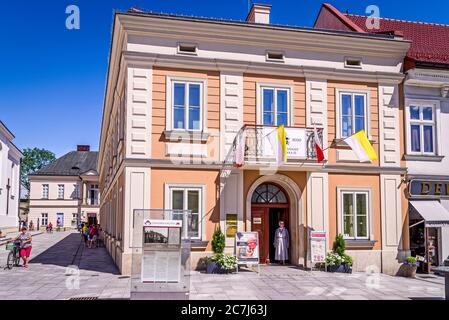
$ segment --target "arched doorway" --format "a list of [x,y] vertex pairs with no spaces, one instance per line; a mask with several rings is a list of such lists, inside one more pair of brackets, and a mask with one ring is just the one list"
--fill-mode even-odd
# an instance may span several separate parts
[[274,262],[274,235],[275,231],[278,226],[279,221],[284,221],[286,227],[290,231],[290,205],[288,195],[281,186],[271,182],[267,182],[259,185],[252,193],[251,200],[252,230],[259,232],[260,260],[261,263],[267,263]]

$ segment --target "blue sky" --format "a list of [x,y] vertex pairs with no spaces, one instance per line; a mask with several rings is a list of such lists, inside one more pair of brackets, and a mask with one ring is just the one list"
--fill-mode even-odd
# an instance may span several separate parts
[[[211,1],[201,0],[188,1],[174,0],[70,0],[12,1],[0,0],[0,35],[3,43],[0,52],[0,118],[16,136],[15,142],[19,148],[35,147],[44,148],[54,152],[59,156],[75,148],[76,144],[90,144],[94,150],[98,149],[102,110],[113,14],[115,9],[124,10],[134,6],[154,11],[161,12],[244,20],[247,14],[248,0]],[[364,14],[366,6],[373,4],[379,6],[381,16],[401,19],[416,20],[449,24],[449,2],[441,0],[418,1],[392,0],[365,1],[361,0],[328,0],[339,9],[357,14]],[[311,0],[261,0],[255,2],[273,4],[271,21],[275,23],[304,26],[312,26],[321,5],[325,1]],[[80,30],[69,30],[65,29],[66,7],[72,4],[79,5],[81,20]]]

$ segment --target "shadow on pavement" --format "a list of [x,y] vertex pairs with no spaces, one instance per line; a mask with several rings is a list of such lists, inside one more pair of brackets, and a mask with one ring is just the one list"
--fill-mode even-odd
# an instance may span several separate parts
[[72,265],[78,265],[79,269],[84,270],[110,273],[116,275],[120,274],[112,259],[107,252],[105,248],[99,248],[91,249],[85,248],[79,233],[72,233],[43,252],[39,254],[30,260],[30,264],[54,265],[64,267]]

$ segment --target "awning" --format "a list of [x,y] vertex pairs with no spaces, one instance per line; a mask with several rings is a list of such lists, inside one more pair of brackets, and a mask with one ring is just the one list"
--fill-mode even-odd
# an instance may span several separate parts
[[445,225],[449,225],[449,211],[438,201],[434,200],[430,201],[410,201],[410,203],[416,210],[425,220],[426,227],[440,227]]

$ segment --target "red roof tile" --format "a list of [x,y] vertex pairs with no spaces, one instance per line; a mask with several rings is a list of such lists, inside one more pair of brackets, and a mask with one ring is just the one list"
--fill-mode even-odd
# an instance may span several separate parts
[[407,55],[408,57],[417,61],[440,64],[449,64],[449,25],[436,24],[420,22],[407,21],[384,18],[380,19],[380,30],[369,30],[366,26],[366,16],[362,16],[347,14],[343,15],[350,20],[366,32],[377,33],[383,33],[397,31],[402,32],[405,39],[412,41],[411,47]]

